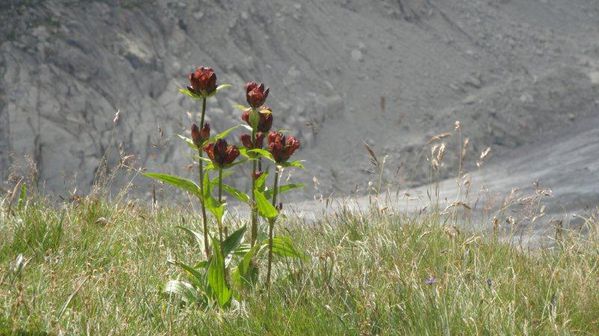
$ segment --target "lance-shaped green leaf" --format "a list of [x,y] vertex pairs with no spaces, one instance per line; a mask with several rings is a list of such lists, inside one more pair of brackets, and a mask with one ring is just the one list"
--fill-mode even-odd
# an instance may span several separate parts
[[200,249],[203,248],[204,245],[203,236],[200,232],[195,231],[182,226],[178,226],[176,227],[184,231],[194,238],[197,244]]
[[215,91],[208,95],[204,96],[200,94],[197,94],[193,92],[186,88],[183,88],[179,89],[179,92],[190,97],[194,99],[198,99],[207,98],[211,97],[225,89],[231,87],[231,85],[229,84],[222,84],[217,87]]
[[277,209],[271,204],[262,192],[256,190],[255,192],[255,196],[256,204],[258,211],[262,217],[269,219],[273,219],[277,217],[278,213]]
[[[301,188],[303,188],[305,184],[299,183],[295,184],[291,184],[283,185],[278,188],[278,193],[279,195],[294,189]],[[268,190],[264,192],[264,193],[267,199],[271,199],[272,197],[272,190]]]
[[214,198],[210,196],[204,200],[206,208],[216,219],[221,224],[225,213],[225,205],[224,203],[220,203]]
[[294,160],[296,161],[283,162],[278,164],[279,166],[284,167],[292,167],[297,168],[304,169],[304,167],[301,160]]
[[[305,260],[308,256],[303,252],[296,248],[293,244],[293,242],[290,237],[284,236],[277,236],[273,238],[273,253],[283,257],[291,257],[300,259]],[[268,246],[268,239],[263,241],[263,245]]]
[[248,249],[239,263],[233,270],[231,274],[231,278],[237,286],[241,287],[247,284],[251,283],[255,283],[258,277],[258,273],[256,268],[252,268],[250,267],[252,259],[262,251],[266,247],[261,244],[255,244],[252,248]]
[[197,270],[191,266],[181,262],[177,261],[172,261],[170,263],[180,268],[186,272],[190,277],[194,286],[197,287],[201,287],[203,284],[205,280],[205,276]]
[[230,133],[239,127],[239,125],[236,125],[220,133],[219,133],[212,137],[210,137],[209,142],[216,142],[216,140],[223,139],[227,137]]
[[204,295],[189,283],[184,281],[176,280],[170,280],[165,286],[163,291],[168,294],[172,294],[180,296],[186,303],[199,303],[204,304],[206,303]]
[[226,258],[229,254],[239,247],[242,241],[243,237],[244,234],[246,230],[246,226],[244,224],[244,226],[234,232],[229,236],[228,236],[222,244],[223,248],[224,257]]
[[196,94],[189,90],[190,89],[185,88],[181,88],[180,90],[179,88],[179,92],[194,99],[200,99],[204,97],[201,95]]
[[224,184],[223,185],[223,190],[238,200],[244,203],[248,203],[250,201],[250,197],[248,195],[241,191],[231,186]]
[[248,154],[258,154],[258,155],[267,159],[273,162],[276,162],[274,158],[271,153],[266,150],[262,149],[254,149],[250,150],[247,150]]
[[213,250],[213,254],[210,265],[208,269],[208,282],[219,305],[222,307],[226,306],[230,301],[232,294],[226,283],[224,265],[224,258],[221,252],[220,244],[217,239],[212,239]]
[[265,173],[264,171],[258,179],[256,179],[255,185],[257,190],[261,192],[265,190],[265,184],[268,176],[268,172],[266,171]]
[[223,84],[219,85],[216,89],[216,93],[218,93],[225,89],[229,88],[233,85],[229,84]]
[[201,190],[197,184],[190,180],[178,176],[166,174],[158,173],[144,173],[144,176],[161,181],[162,182],[172,185],[178,188],[191,193],[201,199],[202,198],[202,194]]
[[203,196],[204,204],[207,210],[216,218],[219,223],[223,223],[222,222],[225,211],[225,204],[217,201],[212,195],[212,190],[215,184],[210,180],[208,172],[205,172],[203,180],[203,184],[205,187]]
[[233,107],[238,110],[242,111],[246,111],[246,110],[250,109],[250,107],[239,104],[233,104]]
[[176,135],[181,139],[191,148],[197,151],[198,149],[198,147],[194,144],[192,139],[189,138],[182,135]]

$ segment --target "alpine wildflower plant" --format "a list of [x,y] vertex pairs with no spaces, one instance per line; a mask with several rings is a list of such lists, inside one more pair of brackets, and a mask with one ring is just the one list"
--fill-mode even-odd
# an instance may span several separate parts
[[[267,270],[265,279],[266,289],[270,287],[274,255],[303,259],[306,255],[294,247],[291,238],[274,236],[274,226],[282,207],[282,203],[277,204],[277,198],[281,193],[301,187],[301,183],[279,186],[280,173],[287,167],[304,168],[299,161],[289,161],[290,157],[300,146],[299,140],[292,136],[286,136],[279,132],[272,132],[273,111],[264,104],[271,90],[256,82],[249,82],[245,85],[246,97],[249,107],[238,105],[242,112],[241,118],[246,125],[239,125],[212,136],[210,126],[205,120],[207,99],[231,85],[225,84],[217,85],[217,76],[213,69],[208,67],[199,67],[189,75],[189,85],[179,92],[201,102],[200,125],[193,123],[191,127],[191,138],[180,136],[197,154],[198,174],[197,183],[192,180],[173,175],[158,173],[145,173],[146,176],[174,186],[198,198],[201,206],[202,232],[180,226],[185,233],[193,237],[204,252],[204,259],[193,265],[174,260],[168,261],[183,270],[188,280],[171,280],[164,286],[165,293],[178,295],[186,302],[208,307],[216,305],[222,308],[230,307],[233,300],[242,301],[243,288],[250,286],[258,286],[260,260],[266,256]],[[250,220],[249,243],[245,243],[246,225],[242,226],[229,234],[229,230],[224,221],[227,205],[224,192],[250,207]],[[246,193],[224,183],[224,171],[251,161],[251,190]],[[239,126],[245,127],[251,132],[240,136],[241,146],[229,144],[225,138]],[[268,172],[263,170],[263,159],[276,167],[272,189],[266,186]],[[258,241],[260,217],[269,225],[263,230],[268,232],[268,238]],[[215,225],[211,225],[207,213],[211,214]],[[262,149],[267,138],[267,149]],[[212,177],[212,172],[216,172],[216,177]]]

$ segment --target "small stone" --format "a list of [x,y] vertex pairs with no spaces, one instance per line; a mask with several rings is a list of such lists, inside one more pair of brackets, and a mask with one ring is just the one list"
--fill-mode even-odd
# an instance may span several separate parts
[[519,99],[522,103],[534,103],[534,99],[532,95],[526,92],[522,94]]
[[593,71],[595,72],[591,72],[589,75],[591,82],[594,85],[599,85],[599,71]]
[[476,88],[480,88],[482,86],[482,82],[477,76],[471,75],[464,79],[464,84],[472,86]]
[[474,95],[468,95],[463,101],[464,104],[469,105],[473,104],[477,101],[477,97]]
[[351,56],[353,60],[358,62],[362,62],[364,58],[363,55],[362,51],[359,50],[359,49],[355,49],[351,51]]
[[199,20],[204,16],[204,13],[202,11],[198,11],[193,14],[194,19]]

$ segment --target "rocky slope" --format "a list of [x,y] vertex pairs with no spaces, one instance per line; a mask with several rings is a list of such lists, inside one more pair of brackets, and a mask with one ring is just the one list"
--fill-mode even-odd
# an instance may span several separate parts
[[[294,129],[305,145],[299,156],[307,161],[308,171],[295,174],[309,185],[304,194],[346,194],[366,190],[368,181],[375,179],[363,143],[368,143],[380,157],[388,155],[383,181],[392,185],[413,186],[428,182],[429,137],[451,130],[459,119],[464,135],[470,138],[468,169],[482,150],[490,146],[495,160],[507,159],[517,147],[565,132],[579,118],[598,115],[599,53],[599,3],[593,0],[396,0],[369,2],[354,0],[316,1],[240,1],[34,0],[3,2],[0,6],[1,31],[0,60],[0,173],[6,177],[11,166],[21,166],[26,155],[37,165],[40,183],[49,191],[64,193],[75,186],[84,191],[90,186],[105,156],[109,167],[115,167],[123,155],[135,155],[135,167],[188,174],[189,152],[175,136],[186,132],[199,107],[177,92],[194,66],[210,65],[219,73],[219,81],[231,83],[233,87],[209,103],[209,119],[214,129],[224,129],[239,122],[239,113],[231,105],[243,101],[242,84],[248,80],[264,81],[271,89],[270,101],[278,127]],[[441,173],[447,177],[457,170],[457,150],[448,150]],[[457,148],[457,137],[445,138],[448,148]],[[112,121],[117,110],[121,114],[116,126]]]

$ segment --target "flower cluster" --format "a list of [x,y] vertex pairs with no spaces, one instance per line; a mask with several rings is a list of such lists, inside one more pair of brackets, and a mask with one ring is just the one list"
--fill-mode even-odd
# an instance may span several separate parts
[[263,83],[259,84],[257,82],[251,81],[246,84],[246,99],[248,103],[252,108],[256,109],[262,106],[265,102],[268,96],[269,92],[269,88],[265,88],[265,86]]
[[201,130],[195,123],[192,126],[191,130],[191,134],[192,140],[195,145],[199,147],[210,138],[210,127],[209,123],[205,123]]
[[190,86],[187,87],[189,91],[197,95],[204,96],[208,96],[212,94],[216,91],[217,87],[216,83],[217,79],[216,75],[212,68],[206,67],[199,67],[194,72],[189,75]]
[[272,154],[274,158],[277,163],[282,163],[287,161],[300,146],[300,142],[295,137],[291,136],[286,136],[279,132],[270,132],[268,136],[268,151]]
[[216,166],[221,168],[226,166],[232,164],[234,160],[238,157],[240,153],[238,149],[235,145],[230,145],[223,139],[219,139],[214,143],[210,143],[206,145],[203,149],[207,154],[210,159]]
[[240,138],[242,143],[245,148],[250,149],[262,149],[265,136],[263,132],[257,132],[255,136],[255,140],[253,142],[251,135],[247,134],[242,134]]
[[[262,105],[262,109],[256,111],[258,114],[259,118],[257,127],[257,131],[267,133],[271,129],[273,121],[272,110],[268,107]],[[255,112],[251,109],[245,109],[242,114],[241,119],[247,123],[248,125],[253,127],[250,120],[251,113]]]

